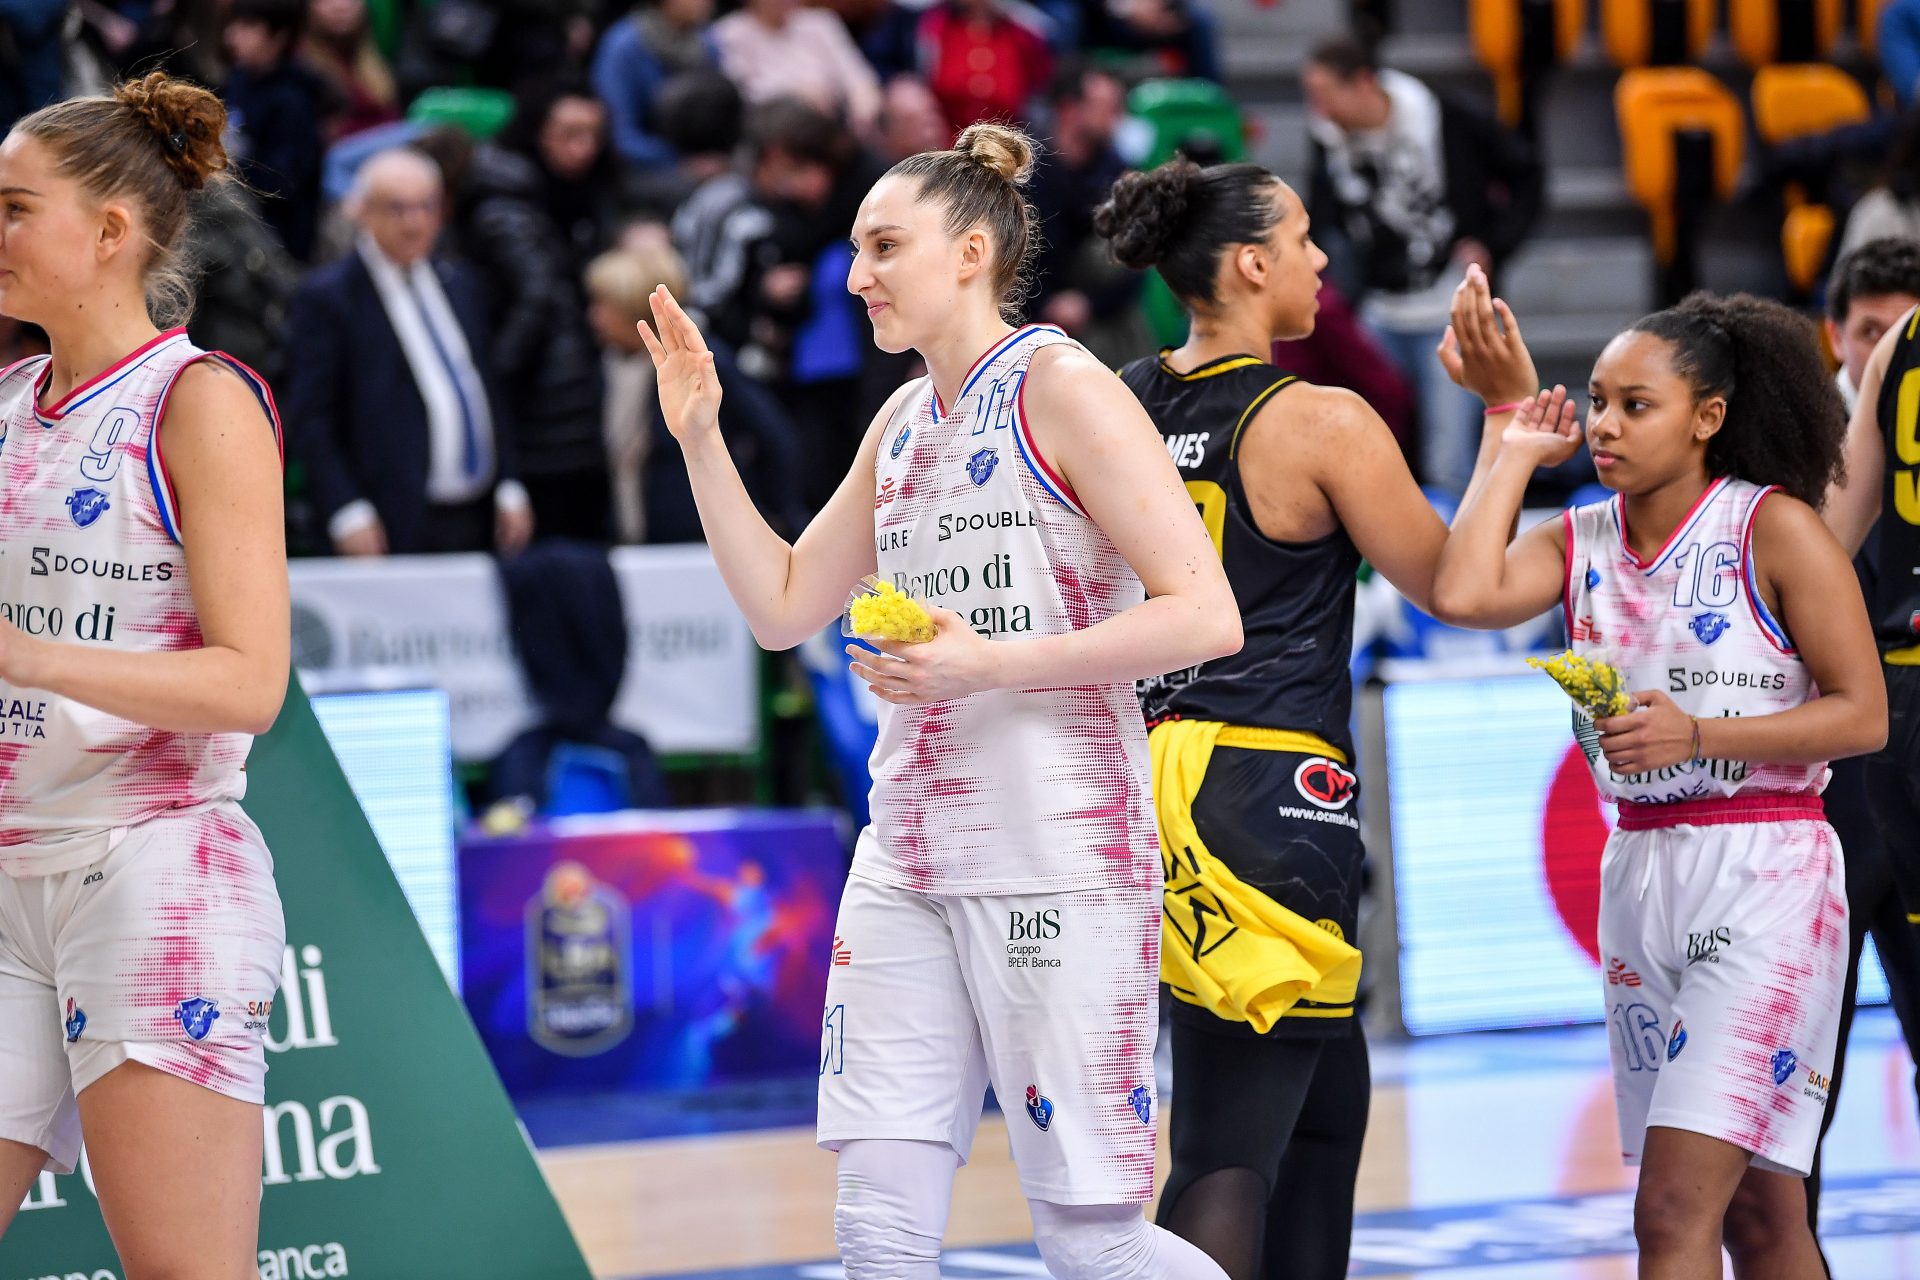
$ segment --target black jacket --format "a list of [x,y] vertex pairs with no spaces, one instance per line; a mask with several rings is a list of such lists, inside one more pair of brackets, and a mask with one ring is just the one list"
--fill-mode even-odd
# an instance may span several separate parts
[[[1523,138],[1480,110],[1438,96],[1445,199],[1454,216],[1453,244],[1470,238],[1486,245],[1497,268],[1525,239],[1540,216],[1544,202],[1544,170],[1532,148]],[[1374,217],[1366,202],[1344,202],[1333,183],[1325,147],[1316,139],[1312,147],[1312,175],[1307,207],[1318,239],[1337,233],[1349,241],[1359,260],[1358,279],[1340,281],[1351,298],[1375,289],[1397,293],[1426,286],[1427,280],[1406,280],[1406,263],[1393,261],[1392,249],[1371,242],[1367,233]]]
[[[369,499],[380,516],[393,554],[425,551],[431,447],[426,409],[404,352],[362,257],[352,253],[313,272],[294,295],[286,325],[288,351],[282,407],[289,448],[307,467],[311,494],[323,520],[357,498]],[[470,272],[456,263],[436,261],[434,267],[488,389],[495,432],[496,481],[516,475],[510,433],[499,428],[507,420],[486,361],[487,331],[480,291]]]
[[529,475],[558,475],[605,468],[601,410],[603,390],[599,348],[589,325],[583,287],[577,272],[579,252],[558,227],[548,209],[545,174],[527,157],[492,145],[476,149],[460,202],[458,236],[463,251],[478,267],[485,283],[493,331],[492,358],[522,470]]

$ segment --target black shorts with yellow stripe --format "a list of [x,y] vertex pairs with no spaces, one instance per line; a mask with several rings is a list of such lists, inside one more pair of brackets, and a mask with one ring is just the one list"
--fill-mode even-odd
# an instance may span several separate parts
[[[1271,731],[1227,728],[1214,749],[1191,807],[1193,826],[1209,852],[1245,884],[1340,940],[1358,947],[1358,916],[1366,858],[1358,817],[1359,779],[1330,747],[1324,752],[1264,749],[1230,745],[1236,740],[1257,740]],[[1303,999],[1284,1012],[1266,1036],[1327,1037],[1351,1033],[1355,1011],[1352,1001],[1332,1005]],[[1223,945],[1225,924],[1199,903],[1197,909],[1168,911],[1174,925],[1162,945],[1182,943],[1205,951]],[[1224,1020],[1205,1008],[1176,998],[1170,1002],[1173,1017],[1218,1034],[1258,1035],[1247,1023]],[[1176,864],[1166,889],[1171,898],[1182,890]],[[1191,884],[1187,891],[1205,895],[1205,887]],[[1206,936],[1205,923],[1214,924],[1213,936]]]

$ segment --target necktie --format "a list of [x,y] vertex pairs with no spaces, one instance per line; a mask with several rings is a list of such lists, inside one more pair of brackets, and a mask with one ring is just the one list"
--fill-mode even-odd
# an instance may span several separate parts
[[434,350],[455,389],[462,427],[462,470],[469,480],[481,478],[476,408],[470,400],[468,385],[436,323],[436,313],[427,306],[420,286],[418,273],[432,269],[423,262],[404,275]]

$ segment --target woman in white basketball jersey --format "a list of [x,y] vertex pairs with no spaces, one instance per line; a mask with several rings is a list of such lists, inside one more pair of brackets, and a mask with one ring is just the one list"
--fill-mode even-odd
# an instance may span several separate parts
[[284,929],[267,848],[239,805],[250,739],[273,724],[287,685],[289,626],[277,430],[265,385],[236,361],[195,348],[178,324],[191,307],[176,258],[194,193],[225,170],[224,109],[211,93],[156,73],[99,97],[60,102],[21,119],[0,146],[0,311],[45,329],[52,352],[0,370],[0,1232],[43,1170],[71,1172],[84,1134],[102,1213],[130,1279],[189,1276],[233,1280],[256,1275],[266,1018],[277,985]]
[[873,760],[872,825],[862,834],[841,908],[822,1025],[819,1142],[840,1153],[836,1237],[852,1280],[935,1280],[953,1176],[968,1155],[989,1081],[1002,1102],[1042,1258],[1062,1280],[1221,1280],[1222,1272],[1197,1249],[1143,1221],[1153,1182],[1160,878],[1145,737],[1132,682],[1229,653],[1241,643],[1237,611],[1208,537],[1151,422],[1117,378],[1056,328],[1014,325],[1034,215],[1017,188],[1033,162],[1030,141],[1004,126],[974,125],[950,150],[910,156],[874,186],[857,214],[849,289],[864,300],[881,349],[919,352],[932,373],[900,388],[871,424],[846,482],[793,546],[782,541],[753,508],[715,427],[720,390],[701,336],[663,289],[653,300],[659,336],[649,333],[665,418],[683,448],[703,523],[721,571],[763,645],[788,649],[836,618],[860,577],[877,572],[933,607],[939,634],[930,643],[854,650],[855,669],[886,703]]
[[1619,804],[1619,825],[1603,854],[1599,942],[1609,981],[1613,1073],[1624,1153],[1642,1166],[1634,1212],[1642,1277],[1701,1279],[1720,1276],[1723,1243],[1739,1276],[1813,1280],[1826,1274],[1807,1221],[1803,1180],[1813,1159],[1831,1071],[1849,945],[1842,854],[1820,807],[1828,760],[1877,749],[1888,732],[1885,695],[1863,600],[1846,555],[1815,512],[1840,464],[1846,418],[1808,324],[1775,302],[1696,295],[1616,336],[1593,367],[1586,441],[1612,500],[1574,509],[1507,542],[1534,467],[1570,458],[1582,437],[1564,387],[1532,397],[1516,415],[1484,487],[1464,503],[1441,556],[1434,591],[1442,610],[1469,625],[1504,628],[1560,605],[1576,652],[1608,658],[1625,673],[1636,710],[1574,727],[1602,795]]

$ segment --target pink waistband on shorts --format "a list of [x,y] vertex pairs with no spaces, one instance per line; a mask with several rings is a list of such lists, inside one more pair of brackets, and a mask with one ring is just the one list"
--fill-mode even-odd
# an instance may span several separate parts
[[1710,799],[1665,803],[1620,802],[1618,828],[1624,830],[1645,830],[1687,825],[1724,825],[1791,821],[1824,820],[1824,802],[1820,795],[1773,792],[1758,792]]

